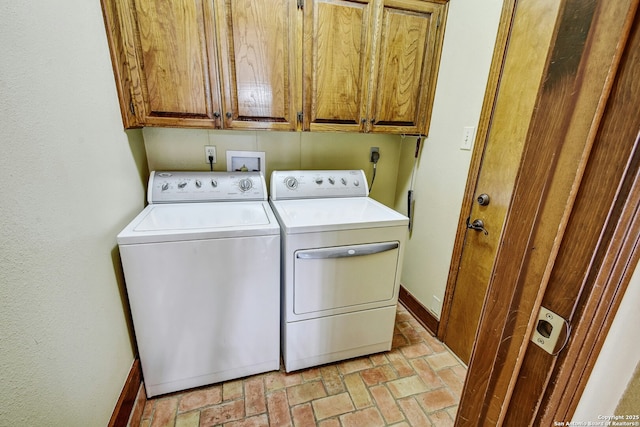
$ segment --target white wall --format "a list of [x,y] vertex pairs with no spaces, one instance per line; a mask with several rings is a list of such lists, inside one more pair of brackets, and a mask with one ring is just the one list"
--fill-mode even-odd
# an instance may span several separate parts
[[132,132],[130,138],[123,132],[99,1],[65,0],[53,2],[1,1],[0,9],[0,182],[0,426],[101,426],[107,424],[133,361],[133,351],[123,307],[115,236],[143,206],[146,161],[140,132]]
[[[442,304],[461,205],[471,158],[471,151],[460,150],[464,126],[477,126],[479,120],[502,4],[501,0],[458,0],[449,2],[449,11],[429,136],[424,142],[415,177],[414,193],[415,205],[415,217],[412,235],[407,246],[401,282],[419,301],[439,318]],[[407,192],[410,185],[415,145],[415,137],[403,139],[396,198],[396,210],[407,213]],[[435,302],[434,295],[441,301]]]
[[[638,301],[640,301],[640,268],[636,268],[615,317],[574,415],[573,420],[577,422],[602,422],[597,416],[626,415],[640,415],[637,411],[633,414],[616,414],[615,410],[640,360],[640,340],[638,340],[638,331],[640,327],[640,310],[638,310]],[[640,401],[637,408],[640,409]]]

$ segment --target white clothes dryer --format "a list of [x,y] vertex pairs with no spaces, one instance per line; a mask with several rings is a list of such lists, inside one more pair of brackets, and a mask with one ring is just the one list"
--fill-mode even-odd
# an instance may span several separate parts
[[274,171],[271,177],[271,205],[281,226],[282,242],[282,352],[286,371],[290,371],[391,349],[404,247],[408,232],[408,218],[401,214],[368,197],[368,186],[363,170],[347,170],[343,171]]
[[199,172],[153,172],[149,178],[148,195],[149,205],[117,236],[144,380],[148,397],[268,371],[279,369],[280,237],[278,223],[269,205],[264,177],[257,173]]

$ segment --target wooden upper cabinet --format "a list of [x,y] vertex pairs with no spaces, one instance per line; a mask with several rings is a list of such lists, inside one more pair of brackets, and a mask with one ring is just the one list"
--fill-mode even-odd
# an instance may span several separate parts
[[318,130],[361,131],[365,128],[363,120],[365,116],[371,63],[371,43],[375,9],[371,1],[316,0],[305,6],[304,19],[304,62],[305,106],[304,128],[311,131]]
[[304,12],[304,35],[305,130],[333,130],[417,134],[427,134],[447,9],[446,1],[400,0],[315,0]]
[[220,0],[215,2],[223,86],[224,128],[250,129],[295,130],[298,125],[298,114],[301,104],[301,86],[298,62],[300,58],[298,38],[301,25],[296,0],[275,0],[265,1],[243,0]]
[[373,80],[368,115],[368,131],[388,133],[427,134],[429,126],[443,34],[442,30],[446,5],[416,0],[385,0],[383,8],[375,60],[372,75]]
[[146,0],[103,0],[103,8],[107,27],[125,127],[153,126],[210,127],[220,127],[220,103],[218,73],[216,62],[215,44],[210,42],[213,35],[212,10],[204,0],[176,0],[168,1]]
[[123,120],[125,127],[157,126],[252,129],[371,132],[427,135],[448,5],[445,0],[102,0],[103,10]]

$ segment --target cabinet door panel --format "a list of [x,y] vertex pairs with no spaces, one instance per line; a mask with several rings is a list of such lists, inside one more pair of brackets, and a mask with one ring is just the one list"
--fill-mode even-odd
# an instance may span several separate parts
[[[438,72],[435,63],[437,40],[437,19],[441,6],[417,1],[411,2],[396,2],[398,7],[392,2],[385,2],[383,13],[378,60],[374,83],[378,90],[373,93],[372,107],[370,114],[373,131],[405,133],[427,133],[426,124],[430,109],[430,86],[435,80],[433,73]],[[410,9],[415,4],[415,10]]]
[[146,102],[146,124],[163,124],[163,120],[156,120],[153,118],[212,118],[211,96],[208,65],[209,61],[205,39],[204,12],[202,2],[190,0],[177,0],[162,2],[151,0],[135,0],[134,3],[139,41],[139,55],[142,69],[143,95]]
[[223,77],[225,84],[225,119],[226,127],[235,128],[263,128],[289,130],[295,129],[297,120],[295,104],[295,93],[298,83],[295,64],[296,58],[295,48],[297,3],[290,0],[277,0],[268,2],[245,0],[227,0],[219,2],[216,10],[219,27]]
[[369,70],[371,45],[370,41],[374,10],[369,1],[349,1],[321,0],[313,2],[312,11],[305,11],[305,39],[306,111],[310,112],[309,125],[305,127],[311,130],[346,130],[357,131],[362,129],[361,120],[364,116],[370,80],[368,76]]

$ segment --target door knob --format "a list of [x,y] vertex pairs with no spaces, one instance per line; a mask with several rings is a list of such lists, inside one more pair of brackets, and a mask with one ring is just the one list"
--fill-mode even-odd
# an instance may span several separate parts
[[484,222],[480,219],[476,219],[472,222],[470,224],[469,219],[468,217],[467,220],[467,227],[468,229],[472,229],[477,231],[481,231],[486,235],[490,234],[489,233],[484,227]]

